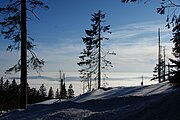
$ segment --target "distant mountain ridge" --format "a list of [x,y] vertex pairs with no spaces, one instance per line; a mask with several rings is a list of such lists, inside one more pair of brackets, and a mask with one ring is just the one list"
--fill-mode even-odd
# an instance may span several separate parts
[[[59,78],[57,78],[46,76],[28,76],[27,78],[28,80],[33,79],[41,79],[53,81],[59,81]],[[111,78],[107,78],[104,80],[132,80],[137,79],[141,80],[143,78],[140,76],[135,77],[137,76],[135,76],[131,77],[133,76],[129,77],[123,77]],[[66,77],[65,79],[68,81],[81,81],[81,78],[79,77]],[[143,76],[144,79],[149,79],[149,81],[152,77],[147,76]],[[20,77],[9,77],[9,79],[20,79]],[[102,78],[103,80],[105,79],[103,78]]]

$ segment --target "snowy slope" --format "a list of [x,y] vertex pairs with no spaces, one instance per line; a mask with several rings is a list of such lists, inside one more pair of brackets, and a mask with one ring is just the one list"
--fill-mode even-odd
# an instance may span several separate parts
[[169,92],[173,90],[171,85],[167,82],[164,82],[164,83],[152,85],[141,86],[131,87],[118,87],[105,91],[101,89],[98,89],[88,93],[86,93],[80,96],[73,99],[72,100],[72,101],[77,102],[83,102],[88,100],[97,99],[109,99],[114,97],[118,97],[135,96],[146,96],[158,94],[161,94]]
[[37,104],[31,105],[25,110],[16,110],[9,113],[0,118],[0,119],[5,120],[83,120],[141,120],[179,120],[180,116],[178,113],[180,109],[180,89],[174,89],[169,83],[165,82],[165,83],[147,86],[127,87],[117,87],[106,91],[102,90],[95,90],[91,92],[82,95],[68,101],[61,102],[52,100],[44,102]]

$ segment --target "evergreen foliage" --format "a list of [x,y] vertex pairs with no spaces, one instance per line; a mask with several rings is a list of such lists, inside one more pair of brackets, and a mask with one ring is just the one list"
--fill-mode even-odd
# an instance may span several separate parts
[[67,99],[67,93],[65,83],[62,85],[62,90],[61,88],[62,91],[60,93],[61,99]]
[[177,23],[176,25],[173,29],[173,38],[171,39],[174,44],[173,50],[172,51],[174,52],[172,52],[175,58],[176,59],[170,59],[170,61],[174,64],[171,66],[175,68],[175,70],[172,70],[173,75],[174,76],[170,77],[170,82],[174,83],[175,84],[180,85],[180,16],[178,20],[177,19]]
[[74,93],[73,86],[74,85],[70,84],[68,90],[68,97],[69,99],[74,97]]
[[102,69],[106,69],[108,66],[112,67],[112,65],[111,61],[107,60],[105,56],[109,54],[114,55],[115,53],[106,52],[102,47],[101,43],[103,40],[107,40],[110,39],[105,37],[104,38],[103,33],[111,33],[110,30],[110,25],[102,25],[103,22],[105,22],[105,13],[104,15],[101,11],[97,11],[99,12],[93,14],[91,19],[92,23],[91,26],[92,28],[88,30],[85,30],[86,36],[82,38],[83,41],[85,45],[85,49],[79,54],[82,54],[78,57],[82,60],[78,63],[77,64],[83,68],[79,70],[81,76],[80,77],[82,80],[82,82],[87,82],[88,84],[88,90],[91,90],[91,81],[94,80],[94,81],[98,80],[98,88],[102,87],[101,86],[101,75]]
[[[44,3],[39,0],[7,0],[7,1],[3,3],[8,3],[0,8],[0,13],[2,17],[0,17],[0,25],[1,33],[4,37],[4,39],[8,39],[12,41],[13,43],[7,47],[7,50],[10,51],[15,50],[19,50],[21,47],[21,57],[15,65],[8,69],[5,73],[11,73],[12,71],[17,72],[21,71],[21,98],[20,104],[22,109],[26,109],[27,100],[27,96],[26,92],[27,88],[26,83],[27,85],[27,68],[32,68],[33,70],[37,70],[37,72],[39,72],[44,64],[44,60],[43,59],[39,59],[33,51],[33,50],[35,46],[33,43],[34,39],[27,34],[27,23],[26,21],[31,18],[27,16],[27,13],[31,13],[37,18],[36,13],[35,15],[34,10],[38,7],[42,7],[46,8],[48,7],[44,5]],[[29,51],[29,55],[27,55],[27,50]]]
[[19,96],[20,90],[19,92],[19,87],[16,82],[15,79],[13,80],[11,84],[10,84],[9,80],[5,80],[7,81],[3,84],[3,77],[1,77],[0,84],[0,104],[1,102],[0,109],[0,110],[2,114],[2,111],[6,111],[11,110],[17,108],[19,108]]
[[51,86],[48,93],[48,98],[50,99],[54,98],[54,92]]
[[[164,72],[164,60],[162,58],[162,54],[160,57],[160,62],[161,63],[157,64],[156,65],[153,72],[154,72],[153,77],[155,77],[151,79],[158,79],[160,76],[160,79],[162,79],[162,77],[164,74],[163,70]],[[160,71],[160,75],[158,75],[158,71]],[[161,81],[162,81],[163,80],[161,80]]]
[[[21,5],[23,0],[7,0],[6,5],[1,7],[0,8],[0,13],[3,17],[0,18],[0,23],[1,33],[4,37],[4,39],[7,39],[12,41],[12,45],[11,43],[7,48],[8,51],[18,50],[20,49],[21,37],[22,37],[21,34],[22,30],[21,27],[22,23],[21,18]],[[27,35],[27,50],[28,50],[30,54],[27,58],[28,58],[27,62],[28,68],[31,68],[35,70],[40,71],[43,65],[44,65],[44,61],[43,59],[39,59],[35,53],[34,54],[33,50],[36,45],[33,44],[34,39],[31,36]],[[26,0],[27,8],[27,13],[29,12],[37,18],[37,17],[34,12],[34,11],[37,7],[41,7],[48,8],[44,3],[39,0]],[[21,59],[19,59],[18,63],[12,67],[7,70],[6,73],[9,73],[13,71],[18,72],[20,71],[21,67]],[[28,16],[26,19],[31,20]]]
[[[178,2],[174,0],[159,0],[161,1],[160,6],[161,7],[157,8],[157,13],[162,15],[166,14],[167,16],[166,20],[167,24],[166,25],[167,28],[173,27],[173,31],[172,29],[173,34],[173,38],[171,40],[174,44],[174,46],[172,50],[172,54],[174,55],[175,59],[171,58],[169,59],[172,63],[174,65],[168,65],[168,67],[172,67],[172,68],[169,74],[169,81],[174,84],[177,85],[179,85],[180,83],[180,13],[179,15],[180,6],[179,2]],[[133,2],[137,2],[141,0],[120,0],[124,3]],[[145,0],[145,3],[150,2]]]
[[4,103],[2,97],[3,95],[4,97],[3,86],[3,77],[1,77],[0,82],[0,98],[1,96],[0,100],[0,104],[1,102],[0,107],[0,114],[2,114],[3,108],[4,105],[1,103]]
[[55,93],[55,98],[60,98],[60,93],[58,88]]
[[39,89],[40,96],[45,97],[47,96],[46,90],[46,86],[45,88],[44,84],[42,84]]
[[[164,57],[162,54],[162,48],[164,48],[160,45],[159,45],[159,49],[158,62],[155,67],[153,73],[154,71],[153,78],[151,80],[159,79],[158,80],[159,83],[165,81],[166,80],[166,76],[165,78],[166,74],[166,70],[165,55],[165,47],[163,51],[164,51]],[[159,43],[160,44],[160,40]]]
[[10,104],[9,105],[13,108],[18,108],[20,104],[19,101],[20,95],[20,91],[19,87],[16,82],[14,78],[12,82],[9,86],[9,98],[8,98],[10,102]]
[[[0,115],[3,114],[3,111],[9,111],[11,110],[20,108],[20,102],[19,104],[20,98],[20,85],[17,84],[15,79],[13,79],[11,83],[10,83],[8,79],[4,82],[4,80],[2,76],[0,79]],[[43,83],[37,91],[36,88],[30,88],[28,84],[27,87],[27,97],[28,95],[27,103],[30,104],[31,104],[43,101],[54,98],[54,94],[53,89],[51,86],[49,90],[48,97],[46,94],[46,89]],[[59,91],[58,89],[58,93],[59,95]]]

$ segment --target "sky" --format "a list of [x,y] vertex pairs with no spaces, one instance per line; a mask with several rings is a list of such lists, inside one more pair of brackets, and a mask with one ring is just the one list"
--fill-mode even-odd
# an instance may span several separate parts
[[[113,33],[109,35],[105,34],[105,36],[109,37],[109,41],[103,41],[103,48],[108,51],[112,51],[116,53],[116,56],[107,56],[112,62],[114,67],[109,70],[111,72],[152,72],[157,62],[157,44],[158,28],[161,28],[161,37],[162,43],[166,48],[166,53],[167,58],[172,56],[171,51],[173,45],[170,41],[172,34],[171,29],[167,29],[165,26],[166,15],[160,15],[156,13],[156,8],[160,6],[160,5],[156,0],[152,0],[145,4],[141,2],[139,3],[134,3],[124,4],[119,0],[43,0],[49,7],[49,9],[44,9],[40,8],[35,11],[36,15],[38,16],[39,20],[35,18],[32,14],[28,13],[28,15],[33,19],[28,21],[28,34],[32,36],[35,40],[33,43],[37,45],[34,50],[39,58],[45,59],[45,65],[43,68],[43,72],[57,72],[62,69],[65,72],[77,72],[80,68],[77,64],[80,60],[78,57],[85,46],[84,45],[81,38],[85,36],[84,29],[91,29],[91,15],[99,10],[106,14],[106,19],[105,25],[111,25],[110,29]],[[1,34],[0,39],[0,76],[4,75],[4,71],[9,68],[16,63],[20,55],[19,51],[14,51],[12,52],[6,51],[7,46],[11,43],[9,40],[4,40]]]

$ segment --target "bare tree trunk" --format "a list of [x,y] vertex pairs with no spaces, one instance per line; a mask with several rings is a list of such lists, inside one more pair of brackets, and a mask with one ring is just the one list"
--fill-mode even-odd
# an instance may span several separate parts
[[98,35],[99,43],[99,52],[98,50],[99,54],[98,59],[99,59],[98,64],[98,89],[100,89],[101,85],[101,25],[100,23],[101,21],[100,22],[101,18],[100,10],[98,14],[99,16],[99,37]]
[[20,93],[21,91],[20,96],[20,108],[22,109],[26,109],[27,101],[27,44],[26,46],[27,42],[27,35],[26,20],[26,0],[21,0],[21,89]]
[[165,50],[165,45],[163,51],[164,56],[163,69],[163,81],[167,80],[166,79],[165,75],[166,73],[166,63],[165,59],[166,61],[165,57],[165,53],[166,55]]
[[161,62],[160,64],[161,56],[161,47],[160,43],[161,45],[160,40],[160,28],[158,28],[158,81],[160,84],[161,80],[161,76],[160,78],[161,74],[160,66]]

